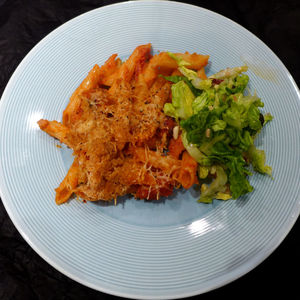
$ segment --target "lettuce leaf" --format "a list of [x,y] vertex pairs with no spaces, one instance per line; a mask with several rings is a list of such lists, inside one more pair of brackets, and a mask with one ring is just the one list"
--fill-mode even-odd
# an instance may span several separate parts
[[216,131],[214,132],[225,130],[225,129],[227,125],[227,123],[223,120],[216,120],[212,125],[212,127],[211,127],[213,131]]
[[216,166],[216,177],[212,182],[209,187],[202,192],[198,202],[209,203],[211,203],[216,196],[219,192],[223,192],[226,190],[227,176],[226,172],[224,170],[221,166]]
[[243,74],[239,76],[233,76],[231,79],[232,82],[228,82],[227,84],[226,91],[230,94],[232,94],[243,93],[243,92],[247,86],[249,81],[249,77],[245,74]]
[[222,79],[230,77],[235,76],[243,72],[245,72],[249,69],[248,68],[245,64],[244,66],[242,66],[231,68],[227,68],[218,72],[215,74],[210,76],[209,78],[216,79]]
[[240,95],[239,96],[236,101],[229,99],[228,102],[230,106],[223,114],[223,120],[227,122],[227,124],[241,131],[242,130],[247,127],[251,128],[255,133],[261,130],[262,126],[260,118],[260,112],[258,108],[263,106],[263,104],[259,98],[255,95],[250,95],[246,96]]
[[247,177],[252,174],[249,170],[249,164],[251,163],[255,171],[271,176],[272,171],[271,167],[265,164],[265,152],[256,148],[254,144],[254,139],[266,123],[274,118],[269,114],[263,115],[259,109],[265,105],[256,94],[244,94],[250,78],[241,72],[247,71],[247,66],[225,69],[211,76],[206,80],[200,79],[195,71],[188,68],[188,63],[173,54],[168,54],[178,62],[178,68],[183,76],[169,76],[163,77],[174,83],[172,87],[172,103],[165,104],[164,109],[166,114],[175,118],[179,123],[182,130],[182,140],[185,148],[188,152],[198,163],[198,176],[200,181],[212,177],[211,168],[218,170],[214,174],[215,178],[209,186],[201,185],[202,192],[199,202],[211,203],[214,198],[226,200],[230,198],[235,199],[253,190]]
[[209,158],[196,147],[198,146],[188,142],[186,137],[186,133],[187,132],[183,131],[182,136],[182,141],[184,146],[187,151],[200,165],[205,166],[210,166],[211,164],[211,162]]
[[192,107],[192,103],[195,98],[194,94],[192,92],[188,86],[184,81],[180,81],[175,84],[173,84],[171,88],[172,92],[172,103],[166,103],[164,106],[164,113],[167,115],[175,118],[186,119],[192,116],[193,112]]
[[200,144],[204,137],[207,123],[207,119],[209,114],[209,110],[206,108],[201,111],[200,111],[196,114],[193,115],[189,118],[180,122],[180,126],[185,130],[187,134],[186,136],[189,143],[196,144]]
[[195,88],[202,90],[210,88],[212,84],[212,82],[210,79],[204,80],[201,79],[196,72],[192,70],[187,68],[186,66],[190,65],[189,63],[185,61],[181,58],[176,56],[174,53],[168,52],[169,56],[173,58],[177,62],[178,66],[178,70],[190,81]]
[[215,144],[212,149],[212,155],[207,157],[214,162],[218,162],[226,166],[226,170],[228,175],[228,179],[230,187],[230,190],[232,194],[232,198],[235,199],[246,193],[251,192],[253,188],[247,179],[246,175],[251,175],[251,172],[246,168],[247,164],[243,157],[241,152],[231,147],[226,143],[221,141]]
[[249,176],[248,170],[244,168],[243,164],[239,163],[239,159],[232,159],[225,165],[227,166],[229,170],[229,174],[230,190],[232,193],[232,198],[235,199],[243,195],[253,191],[253,187],[250,184],[245,175],[248,174]]
[[215,101],[215,94],[213,90],[211,89],[202,92],[199,96],[195,98],[192,104],[193,113],[196,114],[202,110],[203,109],[213,105]]
[[187,68],[183,66],[182,67],[178,67],[178,70],[186,77],[190,80],[194,87],[201,90],[205,90],[210,88],[212,84],[212,81],[209,79],[201,79],[196,72]]
[[175,75],[171,76],[162,76],[162,77],[171,82],[176,83],[180,81],[184,81],[188,86],[195,96],[197,96],[201,94],[201,91],[200,91],[194,87],[190,81],[189,81],[187,77],[183,76]]
[[272,120],[273,120],[273,116],[269,113],[267,113],[262,117],[264,117],[263,124],[263,126]]
[[256,171],[263,174],[267,174],[272,177],[272,168],[269,166],[265,164],[266,160],[266,156],[264,150],[257,149],[254,144],[249,149],[247,153],[247,155],[249,158],[255,171]]

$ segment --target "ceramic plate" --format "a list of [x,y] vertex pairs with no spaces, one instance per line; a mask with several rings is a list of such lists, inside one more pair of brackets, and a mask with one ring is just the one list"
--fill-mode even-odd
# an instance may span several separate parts
[[[32,248],[50,264],[76,281],[100,291],[126,297],[146,299],[180,298],[202,293],[223,285],[241,276],[259,264],[277,247],[287,234],[298,217],[300,208],[299,197],[300,179],[299,152],[300,141],[299,128],[299,91],[293,79],[283,64],[265,44],[247,30],[227,18],[199,7],[168,1],[148,1],[116,4],[88,12],[66,23],[44,38],[24,59],[11,78],[2,97],[0,111],[0,187],[3,203],[15,225]],[[60,120],[70,96],[95,63],[100,65],[113,53],[118,53],[121,58],[127,58],[136,45],[152,42],[153,51],[194,52],[211,55],[207,73],[211,74],[223,68],[249,64],[250,90],[255,90],[265,103],[264,112],[271,112],[274,117],[257,139],[257,146],[266,150],[267,163],[273,167],[274,180],[256,173],[250,180],[255,189],[252,193],[238,199],[225,202],[215,200],[212,205],[196,203],[197,193],[192,190],[184,192],[180,190],[171,197],[157,202],[147,202],[124,197],[117,206],[100,203],[84,203],[74,200],[60,207],[54,203],[55,189],[64,177],[72,160],[71,151],[64,147],[57,148],[57,141],[40,131],[36,123],[41,118]]]

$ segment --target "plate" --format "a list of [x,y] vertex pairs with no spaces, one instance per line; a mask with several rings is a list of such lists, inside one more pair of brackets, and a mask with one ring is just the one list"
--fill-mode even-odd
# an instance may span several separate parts
[[[150,299],[165,299],[186,297],[206,292],[226,284],[243,275],[258,265],[280,244],[294,224],[300,212],[299,184],[300,172],[299,164],[300,126],[299,114],[300,102],[299,91],[292,77],[282,63],[266,45],[243,27],[220,15],[199,7],[170,1],[143,1],[115,4],[88,12],[66,23],[44,38],[24,59],[12,76],[2,96],[0,110],[0,190],[3,203],[15,225],[25,239],[37,253],[58,270],[80,283],[100,291],[129,298]],[[118,53],[121,58],[127,58],[136,45],[152,42],[153,51],[194,52],[210,55],[210,62],[206,71],[211,74],[226,67],[242,65],[246,62],[249,67],[250,91],[255,90],[265,104],[264,111],[272,113],[275,118],[265,128],[256,141],[258,147],[265,149],[268,163],[274,170],[274,179],[256,174],[249,179],[255,190],[250,194],[235,200],[225,202],[215,201],[210,205],[196,202],[197,192],[193,190],[184,192],[180,190],[172,197],[156,202],[149,202],[123,197],[116,206],[105,203],[84,203],[74,200],[60,207],[54,203],[55,189],[65,176],[72,159],[70,149],[55,147],[59,143],[38,129],[36,121],[42,118],[59,120],[70,96],[95,63],[100,65],[113,53]]]

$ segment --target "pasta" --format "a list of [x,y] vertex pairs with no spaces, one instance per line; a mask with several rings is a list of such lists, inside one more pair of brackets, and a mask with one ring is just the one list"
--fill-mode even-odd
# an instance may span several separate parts
[[187,151],[186,150],[183,154],[182,159],[182,166],[180,170],[179,179],[179,180],[183,187],[187,189],[191,187],[194,184],[198,182],[196,174],[197,166],[197,162],[189,155]]
[[[41,119],[37,122],[41,130],[65,144],[73,150],[74,161],[66,176],[56,190],[56,204],[66,203],[74,194],[88,201],[95,201],[102,200],[107,201],[116,200],[120,195],[131,194],[137,198],[151,200],[171,195],[174,189],[182,186],[187,189],[197,182],[197,163],[185,150],[180,136],[173,137],[175,121],[163,113],[164,104],[171,101],[171,83],[162,76],[179,75],[177,62],[164,51],[156,55],[151,55],[151,43],[137,47],[124,63],[114,54],[100,67],[96,64],[72,95],[69,102],[62,115],[62,122]],[[200,78],[206,78],[204,67],[208,61],[208,55],[191,54],[186,52],[175,54],[191,64],[187,67],[198,72]]]
[[172,138],[169,143],[169,154],[174,157],[178,159],[182,153],[185,149],[182,141],[181,136],[180,137],[176,139]]

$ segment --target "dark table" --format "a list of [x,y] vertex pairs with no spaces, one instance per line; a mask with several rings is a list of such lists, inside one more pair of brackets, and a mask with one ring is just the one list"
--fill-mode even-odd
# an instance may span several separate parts
[[[37,255],[23,239],[10,220],[0,201],[0,299],[4,300],[13,299],[44,299],[86,299],[117,298],[90,289],[68,278],[56,270]],[[38,42],[55,28],[74,17],[89,10],[119,1],[65,0],[0,0],[0,97],[14,70],[24,57]],[[212,0],[208,1],[182,1],[200,6],[219,13],[237,22],[255,34],[273,50],[286,66],[299,86],[300,80],[300,1],[266,1],[258,0],[246,1],[238,0],[224,1]],[[288,235],[282,243],[264,262],[244,276],[225,286],[197,297],[203,299],[223,299],[257,297],[277,298],[282,293],[287,299],[298,294],[299,277],[300,225],[298,220]]]

